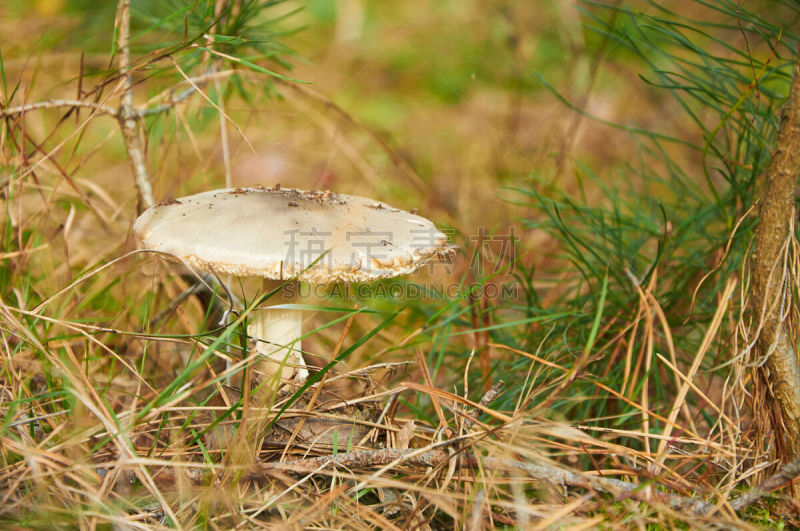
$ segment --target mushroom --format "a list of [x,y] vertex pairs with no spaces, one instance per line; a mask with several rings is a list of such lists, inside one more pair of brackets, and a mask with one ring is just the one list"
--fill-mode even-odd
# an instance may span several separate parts
[[[146,210],[135,222],[134,230],[145,248],[170,255],[199,270],[239,276],[262,277],[266,293],[283,286],[281,297],[270,297],[266,304],[293,302],[299,293],[297,281],[313,283],[362,282],[412,273],[428,262],[451,254],[453,250],[446,236],[429,220],[370,199],[342,194],[281,188],[277,185],[273,188],[222,189],[164,201]],[[281,370],[280,379],[302,383],[309,375],[301,354],[302,310],[270,307],[252,312],[247,334],[256,341],[255,351],[263,358],[257,363],[258,369],[267,379]]]

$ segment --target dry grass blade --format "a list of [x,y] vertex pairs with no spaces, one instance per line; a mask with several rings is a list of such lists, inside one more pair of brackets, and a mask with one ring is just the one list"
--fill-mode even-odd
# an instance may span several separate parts
[[[719,330],[720,325],[727,310],[730,299],[736,286],[736,279],[729,279],[721,295],[716,312],[701,344],[687,373],[683,379],[684,383],[679,390],[669,414],[667,424],[662,434],[667,438],[671,435],[674,423],[691,387],[691,382],[695,376],[706,354]],[[657,451],[656,465],[660,465],[664,462],[667,446],[667,439],[662,439]]]

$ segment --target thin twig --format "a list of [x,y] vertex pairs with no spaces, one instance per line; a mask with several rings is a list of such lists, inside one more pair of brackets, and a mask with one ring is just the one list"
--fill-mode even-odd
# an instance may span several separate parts
[[97,114],[104,114],[116,117],[119,111],[110,106],[88,101],[63,99],[53,99],[20,106],[10,107],[6,109],[0,109],[0,117],[8,117],[40,109],[47,109],[63,107],[77,108],[81,107],[94,109]]
[[149,321],[149,328],[152,328],[173,312],[187,299],[194,294],[202,291],[206,286],[200,282],[196,282],[187,288],[177,296],[173,298],[166,308],[160,312]]
[[140,118],[151,116],[165,112],[171,109],[179,103],[187,99],[196,92],[196,86],[191,86],[176,96],[173,97],[166,103],[161,104],[143,109],[139,109],[135,110],[136,116]]
[[[95,110],[95,115],[106,115],[116,118],[120,117],[121,109],[91,101],[64,99],[52,99],[33,103],[0,109],[0,118],[9,117],[41,109],[50,109],[64,107],[72,109],[79,108],[89,108]],[[151,106],[141,105],[133,107],[133,114],[139,118],[149,117],[168,111],[197,92],[198,86],[211,80],[231,75],[234,71],[230,70],[218,72],[211,70],[204,74],[184,81],[192,85],[175,96],[171,97],[166,103]]]
[[[488,408],[489,404],[499,395],[501,389],[504,384],[504,380],[500,380],[494,384],[491,389],[487,391],[481,399],[479,403],[483,408]],[[470,411],[466,412],[463,427],[463,433],[469,432],[476,419],[473,415],[478,413],[477,408]]]
[[215,80],[233,75],[235,71],[231,69],[217,72],[216,67],[212,63],[204,74],[186,79],[181,82],[190,84],[191,85],[174,97],[174,87],[149,100],[154,101],[169,95],[169,99],[166,103],[155,105],[151,107],[143,106],[136,106],[136,114],[141,118],[147,117],[162,113],[170,110],[187,99],[198,91],[199,86],[209,81]]
[[218,79],[214,79],[214,84],[221,112],[220,119],[220,139],[223,157],[223,164],[225,172],[225,184],[226,188],[232,188],[232,176],[230,156],[230,150],[227,126],[227,121],[225,118],[225,103],[221,88],[220,82]]
[[130,157],[134,173],[135,183],[138,190],[141,203],[146,207],[152,206],[155,202],[141,142],[138,135],[137,126],[139,118],[133,106],[133,94],[130,61],[130,0],[120,0],[118,7],[120,11],[119,45],[120,53],[120,70],[123,75],[123,93],[120,111],[117,116],[120,124],[124,143]]

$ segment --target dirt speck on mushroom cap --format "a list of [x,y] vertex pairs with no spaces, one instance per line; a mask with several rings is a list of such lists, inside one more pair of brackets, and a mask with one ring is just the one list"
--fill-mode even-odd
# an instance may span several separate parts
[[450,256],[454,252],[446,235],[437,229],[431,221],[371,199],[323,191],[306,191],[276,187],[242,188],[211,191],[180,198],[178,202],[151,207],[137,219],[134,228],[144,247],[171,255],[199,269],[244,276],[259,276],[278,279],[295,277],[312,282],[357,282],[411,273],[432,260]]

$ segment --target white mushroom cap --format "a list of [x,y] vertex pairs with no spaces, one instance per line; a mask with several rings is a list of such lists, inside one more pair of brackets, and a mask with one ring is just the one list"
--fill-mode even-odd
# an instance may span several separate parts
[[134,230],[145,248],[169,254],[199,269],[240,276],[256,276],[278,279],[296,278],[316,283],[343,281],[359,282],[411,273],[432,260],[448,256],[454,251],[447,237],[427,219],[370,199],[342,194],[276,188],[227,189],[201,193],[174,200],[166,200],[146,210],[135,222]]

